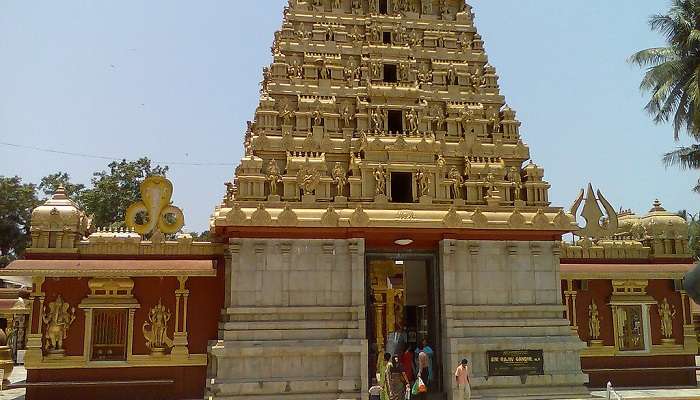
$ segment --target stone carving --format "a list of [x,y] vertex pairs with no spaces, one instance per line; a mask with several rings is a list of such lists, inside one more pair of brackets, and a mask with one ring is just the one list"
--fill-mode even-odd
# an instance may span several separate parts
[[375,194],[378,195],[386,195],[386,173],[381,163],[374,171],[373,175],[375,180],[375,187],[376,185]]
[[260,203],[255,211],[251,215],[251,224],[259,226],[268,226],[272,224],[272,218],[269,212],[265,209],[265,205],[262,203]]
[[431,182],[429,174],[425,170],[421,168],[416,173],[416,181],[418,188],[420,196],[426,196],[429,194],[430,184]]
[[344,170],[339,162],[336,162],[334,167],[332,171],[332,175],[335,183],[337,187],[337,196],[343,196],[344,190],[347,183],[347,172]]
[[382,112],[378,109],[371,111],[371,118],[375,133],[376,132],[380,132],[384,131],[384,117]]
[[271,78],[271,73],[269,67],[264,67],[263,70],[263,78],[260,84],[261,87],[260,92],[261,94],[265,94],[269,93],[269,85]]
[[346,128],[351,128],[352,126],[351,122],[354,117],[350,109],[350,105],[346,103],[341,112],[341,116],[343,120],[345,125],[343,126]]
[[592,340],[599,340],[600,336],[600,327],[601,319],[599,313],[598,308],[593,299],[589,308],[589,338]]
[[410,133],[416,133],[418,130],[418,115],[415,109],[410,109],[407,113],[406,117],[409,130]]
[[319,106],[314,110],[312,114],[313,126],[323,126],[323,114]]
[[168,323],[172,316],[170,311],[163,305],[160,299],[159,303],[150,310],[148,314],[148,320],[143,323],[142,328],[142,332],[146,342],[146,346],[150,349],[152,353],[161,354],[173,346],[173,341],[169,338],[167,333],[168,327]]
[[[157,230],[162,233],[167,234],[173,234],[179,231],[184,225],[184,216],[181,209],[170,204],[173,191],[173,185],[169,180],[161,176],[151,176],[146,178],[140,187],[140,191],[142,200],[131,205],[127,210],[125,215],[126,225],[141,235],[145,235],[153,232]],[[138,223],[139,216],[146,217],[146,223]]]
[[433,14],[433,0],[421,0],[422,6],[422,14],[429,15]]
[[462,187],[464,183],[463,177],[457,169],[456,167],[452,167],[448,174],[448,178],[453,181],[451,186],[452,190],[453,198],[456,199],[462,199]]
[[[579,227],[575,234],[582,238],[586,238],[595,240],[610,237],[617,231],[618,225],[618,216],[611,204],[604,198],[599,189],[597,192],[598,199],[594,194],[592,186],[589,182],[589,184],[584,206],[581,215],[586,221],[586,226],[583,228]],[[578,210],[581,204],[584,200],[584,191],[582,188],[578,197],[571,207],[570,213],[575,216],[578,214]],[[604,215],[598,203],[599,200],[608,214],[606,222],[601,223],[601,220]]]
[[282,105],[280,112],[279,110],[279,115],[282,120],[282,125],[290,126],[292,123],[292,119],[295,115],[294,111],[290,110],[288,101],[284,101]]
[[304,195],[312,195],[320,182],[321,174],[316,168],[305,166],[299,170],[297,177],[297,182],[299,186],[302,190]]
[[447,72],[446,78],[446,82],[448,86],[457,85],[458,83],[457,73],[454,64],[450,63]]
[[669,304],[668,299],[664,298],[661,303],[658,304],[658,311],[661,323],[661,331],[663,338],[668,339],[673,339],[673,320],[677,313],[676,307]]
[[66,339],[68,330],[75,319],[75,308],[63,300],[62,296],[59,294],[56,300],[48,304],[48,308],[42,316],[43,323],[46,324],[44,349],[52,353],[63,353],[63,341]]
[[355,80],[359,80],[360,78],[360,70],[355,63],[355,61],[351,59],[344,69],[343,73],[345,81],[349,83]]
[[276,196],[278,191],[277,186],[282,180],[282,179],[276,160],[272,159],[269,163],[268,169],[268,173],[266,178],[269,183],[270,187],[270,195]]
[[329,206],[329,207],[326,212],[325,212],[321,218],[321,223],[323,226],[334,227],[338,226],[339,221],[340,217],[333,207]]
[[294,212],[289,204],[285,204],[283,211],[278,215],[277,220],[278,225],[283,226],[298,226],[298,218],[296,213]]
[[475,111],[466,107],[461,111],[460,117],[460,121],[462,129],[463,135],[469,133],[473,130],[471,126],[475,119]]
[[492,133],[500,133],[501,131],[501,122],[499,118],[498,114],[494,114],[490,119],[490,124],[492,128]]
[[352,10],[353,14],[361,14],[362,12],[362,5],[361,0],[352,0]]
[[436,129],[436,130],[440,131],[444,130],[446,122],[445,114],[441,106],[436,106],[434,107],[433,108],[433,120],[435,121]]

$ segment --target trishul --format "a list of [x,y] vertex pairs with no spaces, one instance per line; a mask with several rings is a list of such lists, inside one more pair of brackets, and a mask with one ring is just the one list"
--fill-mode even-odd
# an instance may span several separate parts
[[[173,184],[163,176],[151,176],[146,178],[140,187],[140,191],[142,200],[131,205],[126,212],[126,225],[133,228],[135,232],[144,235],[153,232],[156,228],[161,232],[167,234],[172,234],[177,232],[184,226],[184,216],[182,210],[170,204],[173,191]],[[137,215],[143,213],[145,223],[141,224],[137,223]]]
[[[580,228],[573,233],[583,238],[597,239],[609,237],[615,234],[618,228],[618,216],[611,204],[607,201],[599,190],[597,192],[597,199],[595,195],[591,184],[589,183],[583,209],[581,215],[586,221],[586,227]],[[576,200],[571,207],[570,212],[572,215],[576,216],[581,203],[584,199],[584,191],[582,188]],[[602,218],[604,215],[598,203],[598,199],[603,206],[607,214],[607,223],[603,225]]]

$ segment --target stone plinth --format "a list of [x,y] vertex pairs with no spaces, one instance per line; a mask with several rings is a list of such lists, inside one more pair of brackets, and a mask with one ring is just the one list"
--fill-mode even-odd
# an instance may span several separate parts
[[219,328],[219,340],[210,346],[210,374],[208,389],[215,399],[322,399],[327,400],[350,399],[367,399],[367,349],[365,313],[364,242],[360,240],[302,240],[242,239],[231,241],[226,264],[226,305]]
[[[475,395],[485,398],[505,398],[537,394],[541,398],[572,395],[575,399],[588,393],[584,385],[589,379],[581,370],[580,353],[585,347],[584,343],[572,333],[567,320],[563,318],[564,309],[560,292],[559,260],[554,250],[555,242],[506,242],[445,240],[441,242],[440,262],[443,349],[444,353],[444,381],[451,400],[457,400],[452,373],[462,358],[468,358],[472,364],[472,387]],[[487,352],[498,350],[542,350],[544,354],[544,375],[527,377],[524,384],[519,376],[505,377],[488,376]]]

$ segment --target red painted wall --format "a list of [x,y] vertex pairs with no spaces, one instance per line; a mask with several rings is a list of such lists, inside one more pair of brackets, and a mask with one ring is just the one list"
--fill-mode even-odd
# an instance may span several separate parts
[[[67,279],[47,278],[42,287],[45,293],[44,311],[48,309],[48,304],[56,300],[59,294],[73,308],[75,308],[75,320],[69,328],[67,337],[64,341],[63,345],[65,350],[65,354],[69,356],[79,356],[83,355],[85,320],[85,312],[77,306],[88,295],[89,289],[87,284],[88,280],[76,278]],[[37,302],[37,309],[39,303]]]
[[[695,370],[688,368],[695,365],[694,355],[687,356],[660,356],[638,357],[582,357],[582,366],[584,373],[588,373],[590,378],[589,386],[593,388],[604,388],[609,380],[616,387],[650,387],[673,386],[696,386]],[[669,369],[653,370],[653,368],[668,368],[673,367],[678,369]],[[613,371],[594,371],[600,369],[616,369]]]

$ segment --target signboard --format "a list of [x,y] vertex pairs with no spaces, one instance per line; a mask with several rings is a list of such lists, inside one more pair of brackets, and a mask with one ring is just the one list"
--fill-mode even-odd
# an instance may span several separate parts
[[542,350],[509,350],[505,351],[487,351],[488,371],[488,376],[516,376],[539,375],[544,375],[544,363]]

